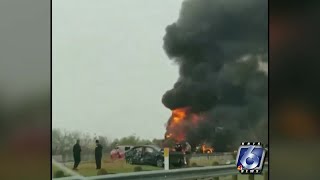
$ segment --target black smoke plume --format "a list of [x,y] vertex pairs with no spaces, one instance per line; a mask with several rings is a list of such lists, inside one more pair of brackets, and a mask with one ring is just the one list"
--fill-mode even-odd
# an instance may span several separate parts
[[[179,18],[176,22],[166,27],[163,47],[169,58],[176,62],[179,66],[179,78],[172,89],[166,92],[163,96],[162,101],[165,106],[171,110],[183,107],[191,107],[193,112],[205,114],[205,120],[201,122],[197,128],[187,130],[187,139],[195,143],[201,143],[201,141],[208,141],[214,144],[219,144],[216,139],[220,136],[225,137],[229,135],[233,137],[232,133],[228,133],[230,129],[248,132],[254,131],[259,124],[265,124],[260,121],[267,121],[268,78],[267,73],[261,70],[261,63],[267,63],[268,37],[268,0],[185,0],[182,5]],[[218,133],[214,130],[219,127],[225,130]],[[267,127],[263,131],[267,132]]]

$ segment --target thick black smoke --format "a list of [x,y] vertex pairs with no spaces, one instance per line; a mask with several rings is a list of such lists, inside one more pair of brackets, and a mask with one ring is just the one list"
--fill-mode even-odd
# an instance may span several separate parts
[[189,138],[198,139],[210,138],[213,139],[216,134],[209,134],[218,126],[241,129],[254,128],[255,124],[261,120],[267,118],[267,105],[268,87],[267,74],[259,69],[261,62],[267,63],[268,33],[268,4],[267,0],[187,0],[183,2],[182,7],[178,21],[170,25],[166,29],[166,34],[164,38],[164,49],[169,57],[171,59],[178,63],[180,76],[174,87],[163,95],[162,101],[164,105],[170,109],[175,109],[181,107],[191,107],[194,112],[206,112],[206,119],[203,123],[199,125],[199,129],[194,129],[188,133]]

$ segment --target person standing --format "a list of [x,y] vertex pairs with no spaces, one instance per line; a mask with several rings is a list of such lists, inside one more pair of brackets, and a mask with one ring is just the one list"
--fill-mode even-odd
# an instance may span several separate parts
[[190,144],[186,141],[185,143],[185,147],[184,150],[185,148],[184,152],[185,150],[186,160],[186,165],[190,166],[188,165],[190,165],[190,161],[192,153],[192,148]]
[[180,142],[176,142],[175,147],[175,151],[178,152],[182,152],[182,144]]
[[81,151],[80,140],[77,140],[75,145],[73,147],[74,165],[73,170],[77,170],[78,165],[80,164],[81,158]]
[[101,169],[102,151],[103,147],[102,146],[99,142],[99,140],[96,140],[95,156],[96,165],[96,169]]

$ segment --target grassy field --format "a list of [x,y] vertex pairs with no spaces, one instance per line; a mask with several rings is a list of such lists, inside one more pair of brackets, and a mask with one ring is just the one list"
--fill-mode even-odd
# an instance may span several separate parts
[[191,158],[190,161],[191,166],[193,164],[195,164],[199,166],[211,166],[215,163],[218,163],[218,161],[214,159],[205,159],[201,158],[203,159],[195,158]]
[[[104,160],[102,164],[102,168],[106,170],[107,170],[108,173],[123,173],[134,172],[134,168],[137,166],[141,166],[143,171],[158,170],[163,169],[156,167],[152,166],[140,165],[131,165],[124,162],[126,161],[120,160],[112,161],[108,160]],[[84,176],[95,176],[97,175],[97,171],[95,168],[95,163],[93,162],[81,162],[78,168],[78,173]],[[196,160],[198,159],[193,160],[191,159],[190,163],[196,163],[198,167],[199,166],[210,166],[213,164],[214,160]],[[248,175],[242,175],[238,174],[238,180],[248,180]],[[220,177],[220,179],[218,180],[232,180],[232,176],[228,176],[224,177]],[[263,180],[263,176],[259,175],[258,174],[256,178],[255,176],[255,180]],[[71,163],[66,163],[65,165],[71,169],[74,165]],[[55,166],[52,166],[52,170],[53,174],[58,170]]]
[[[107,170],[108,173],[119,173],[134,172],[134,167],[138,166],[142,167],[143,171],[157,170],[162,169],[157,167],[152,166],[136,165],[131,165],[122,160],[118,160],[116,161],[104,161],[102,164],[102,168],[106,170]],[[78,173],[84,176],[93,176],[97,175],[97,173],[96,166],[94,162],[81,162],[78,168]],[[73,163],[67,163],[65,164],[68,168],[72,169],[73,165]],[[55,166],[52,166],[52,170],[53,174],[58,170]]]
[[[106,170],[107,170],[108,173],[119,173],[134,172],[134,167],[139,166],[145,171],[154,170],[159,170],[163,168],[158,168],[158,167],[143,165],[133,165],[127,164],[124,160],[120,160],[112,161],[108,159],[107,159],[102,162],[102,168]],[[85,176],[93,176],[97,175],[97,171],[95,166],[95,162],[91,161],[93,162],[81,162],[78,168],[78,173]],[[211,166],[214,161],[212,160],[192,160],[191,158],[191,164],[196,162],[197,166]],[[66,163],[65,166],[66,166],[71,169],[72,169],[73,165],[73,163]],[[52,166],[52,170],[53,174],[58,170],[60,169],[56,168],[58,167]]]

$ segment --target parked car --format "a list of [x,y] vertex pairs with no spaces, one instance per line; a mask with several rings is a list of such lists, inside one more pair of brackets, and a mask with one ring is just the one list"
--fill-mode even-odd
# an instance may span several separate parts
[[[162,167],[164,166],[164,154],[163,149],[155,145],[144,145],[142,146],[136,146],[131,149],[125,153],[125,157],[126,161],[130,164],[151,165]],[[184,153],[180,152],[173,152],[173,151],[169,153],[169,164],[175,167],[181,167],[186,165],[186,158]]]
[[120,146],[116,146],[115,149],[114,149],[110,152],[110,156],[112,160],[119,159],[123,159],[125,156],[125,152],[129,150],[133,147],[135,146],[127,145],[118,145]]

